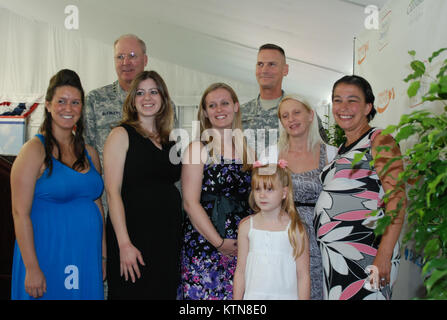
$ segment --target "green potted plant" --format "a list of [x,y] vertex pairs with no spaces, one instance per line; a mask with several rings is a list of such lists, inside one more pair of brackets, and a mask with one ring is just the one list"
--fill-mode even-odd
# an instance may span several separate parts
[[[411,137],[416,137],[418,141],[400,156],[389,160],[383,172],[385,172],[391,163],[402,158],[405,164],[405,169],[399,176],[397,182],[398,186],[406,185],[408,202],[406,210],[407,228],[402,242],[406,243],[410,241],[414,244],[415,251],[422,256],[423,260],[422,276],[426,290],[426,299],[447,299],[447,102],[447,58],[440,65],[438,74],[433,77],[428,73],[433,67],[433,62],[442,52],[447,51],[447,47],[434,52],[426,62],[415,59],[416,51],[409,52],[413,60],[410,65],[413,71],[404,81],[410,84],[407,93],[410,98],[415,97],[421,88],[421,81],[428,79],[431,83],[429,89],[422,96],[422,102],[429,101],[440,101],[444,106],[444,111],[439,114],[424,110],[418,110],[402,116],[398,124],[388,126],[381,134],[390,134],[395,133],[395,141],[399,143]],[[385,218],[380,220],[376,229],[376,234],[382,234],[393,218],[402,207],[402,201],[395,212],[387,212]],[[384,199],[385,203],[393,191],[385,195]]]
[[325,125],[328,128],[324,128],[326,135],[328,139],[328,144],[334,146],[338,147],[346,141],[346,137],[344,131],[339,127],[337,123],[335,123],[329,126],[329,119],[328,115],[325,115],[326,119]]

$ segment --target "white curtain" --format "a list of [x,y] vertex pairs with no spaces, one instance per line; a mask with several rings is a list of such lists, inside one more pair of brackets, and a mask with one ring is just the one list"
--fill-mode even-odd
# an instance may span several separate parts
[[[46,90],[51,76],[61,69],[66,68],[76,71],[79,75],[86,93],[93,89],[109,84],[116,80],[116,76],[113,60],[113,43],[108,44],[97,41],[77,31],[54,26],[22,16],[0,7],[0,102],[7,101],[18,103],[22,102],[31,103],[36,102],[43,103]],[[200,72],[160,60],[149,56],[149,62],[146,68],[156,70],[164,79],[168,87],[171,97],[177,106],[186,106],[197,105],[203,92],[212,82],[224,82],[230,85],[237,92],[241,104],[257,96],[258,90],[257,85],[242,83],[234,80]],[[31,116],[28,122],[26,140],[37,132],[43,117],[43,105],[41,104]]]
[[23,102],[43,102],[48,82],[52,75],[62,68],[68,68],[78,72],[86,92],[92,89],[113,81],[115,77],[113,66],[113,52],[110,46],[88,39],[81,38],[78,32],[72,32],[20,16],[0,7],[0,42],[2,46],[0,53],[0,101]]
[[[86,93],[91,90],[110,83],[116,80],[116,75],[113,63],[113,43],[106,44],[90,38],[78,31],[68,30],[24,17],[0,7],[0,41],[1,45],[0,54],[0,101],[25,102],[43,102],[48,82],[52,75],[64,67],[76,71],[79,75]],[[225,82],[232,86],[238,94],[241,103],[253,98],[257,95],[257,86],[253,84],[248,84],[190,69],[149,56],[149,62],[146,69],[153,69],[160,73],[166,82],[174,102],[179,105],[192,105],[197,104],[203,91],[213,82]]]

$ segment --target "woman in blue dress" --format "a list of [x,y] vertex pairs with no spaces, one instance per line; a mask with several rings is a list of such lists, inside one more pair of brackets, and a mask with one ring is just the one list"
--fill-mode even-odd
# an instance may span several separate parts
[[16,238],[13,261],[11,298],[23,300],[34,299],[104,299],[103,287],[105,242],[103,227],[104,216],[100,197],[103,190],[103,182],[100,175],[101,168],[98,153],[90,146],[84,144],[82,110],[84,102],[84,93],[79,77],[74,71],[63,69],[51,78],[45,100],[45,118],[38,135],[27,142],[22,148],[12,167],[11,175],[12,207]]

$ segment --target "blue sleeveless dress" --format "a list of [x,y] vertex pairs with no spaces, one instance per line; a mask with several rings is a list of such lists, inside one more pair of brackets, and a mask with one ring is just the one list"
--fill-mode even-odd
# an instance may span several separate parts
[[[101,196],[104,186],[102,179],[92,163],[91,159],[87,152],[90,168],[88,172],[82,173],[76,171],[53,158],[53,167],[52,174],[48,177],[49,169],[45,169],[44,173],[36,182],[33,201],[30,215],[33,227],[35,248],[39,265],[46,279],[47,291],[40,299],[77,300],[104,299],[102,275],[102,218],[99,210],[94,201]],[[26,271],[19,247],[16,240],[14,251],[11,290],[11,299],[16,300],[33,300],[34,298],[26,293],[24,285]],[[44,145],[44,139],[43,135],[37,135],[40,140]]]

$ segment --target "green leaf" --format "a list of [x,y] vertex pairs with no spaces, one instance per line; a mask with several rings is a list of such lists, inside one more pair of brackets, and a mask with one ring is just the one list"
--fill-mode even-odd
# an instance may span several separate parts
[[429,133],[428,137],[428,141],[429,145],[432,145],[433,141],[437,136],[438,135],[443,132],[440,131],[442,130],[436,129],[435,129]]
[[382,235],[385,231],[389,224],[390,226],[392,217],[386,214],[386,215],[377,221],[377,225],[375,229],[374,230],[375,235]]
[[409,55],[412,55],[410,56],[415,57],[416,53],[416,51],[414,50],[410,50],[412,51],[408,51]]
[[447,50],[447,48],[443,48],[437,51],[433,52],[432,56],[427,60],[431,63],[435,57],[436,59],[437,55],[438,57],[441,52],[442,54],[442,52]]
[[377,146],[375,149],[377,153],[377,155],[382,151],[384,150],[388,152],[392,149],[391,148],[390,146]]
[[435,270],[431,275],[425,282],[428,292],[430,292],[433,288],[436,283],[441,279],[447,276],[447,270]]
[[420,81],[414,81],[409,87],[407,91],[407,93],[410,98],[416,96],[417,93],[420,88]]
[[437,283],[436,283],[428,293],[426,297],[426,299],[437,300],[447,300],[447,282],[445,278],[444,279],[444,280]]
[[414,80],[418,78],[419,76],[416,75],[416,73],[414,73],[409,75],[404,79],[403,80],[403,81],[408,82],[411,80]]
[[411,63],[410,65],[413,70],[414,70],[416,75],[420,77],[421,76],[425,73],[426,69],[426,68],[423,62],[419,61],[420,60],[416,60],[412,62]]
[[445,100],[446,99],[433,95],[429,95],[427,96],[423,96],[422,99],[423,102],[428,101],[432,102],[435,101],[441,100]]
[[410,66],[414,72],[406,77],[404,80],[405,82],[409,82],[410,80],[414,80],[419,78],[423,76],[425,72],[426,69],[424,63],[420,61],[416,60],[415,60],[411,62]]
[[443,172],[443,173],[438,175],[433,181],[428,184],[429,191],[427,194],[427,198],[428,198],[437,191],[437,189],[438,185],[442,182],[444,182],[444,180],[447,176],[447,172]]
[[368,151],[368,150],[363,151],[365,152],[355,154],[351,164],[351,168],[354,168],[356,164],[360,162]]
[[430,130],[437,127],[438,125],[438,120],[434,118],[428,117],[424,119],[422,119],[422,124],[424,128],[424,130]]
[[447,60],[445,60],[444,63],[445,64],[442,68],[441,66],[439,73],[435,76],[438,78],[442,77],[447,70]]
[[440,90],[440,85],[439,87],[438,83],[435,82],[430,84],[430,88],[428,93],[433,94],[435,94],[439,92]]
[[371,216],[375,216],[373,217],[377,216],[377,214],[381,211],[378,209],[372,211],[370,211],[372,212],[367,215]]
[[441,249],[440,242],[438,238],[434,238],[436,239],[431,239],[426,245],[424,249],[424,254],[428,257],[436,257]]
[[439,83],[440,87],[442,92],[447,92],[447,76],[442,76],[441,78],[440,76]]
[[424,275],[428,275],[432,270],[433,269],[446,269],[447,267],[447,258],[442,258],[444,259],[433,259],[427,262],[424,266],[422,270],[422,274]]
[[392,133],[396,130],[397,126],[395,125],[390,125],[380,133],[382,134],[380,135],[387,135]]
[[409,125],[406,126],[401,128],[396,136],[395,140],[398,142],[399,142],[406,139],[411,136],[415,133],[415,129],[413,126]]
[[398,157],[391,158],[391,159],[387,161],[387,163],[383,166],[382,170],[378,173],[381,177],[385,175],[389,168],[393,163],[402,159],[402,156],[398,156]]

